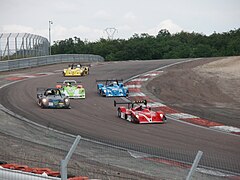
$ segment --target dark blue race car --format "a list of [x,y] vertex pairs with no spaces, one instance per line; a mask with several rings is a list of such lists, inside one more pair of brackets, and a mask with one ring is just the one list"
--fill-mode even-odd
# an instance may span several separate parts
[[127,97],[129,92],[128,93],[128,88],[123,86],[123,80],[119,80],[115,79],[117,80],[96,80],[96,82],[105,82],[105,84],[101,83],[97,84],[97,89],[98,93],[102,96],[109,97]]
[[70,108],[70,101],[68,97],[61,93],[61,91],[57,88],[37,88],[37,99],[38,105],[42,108]]

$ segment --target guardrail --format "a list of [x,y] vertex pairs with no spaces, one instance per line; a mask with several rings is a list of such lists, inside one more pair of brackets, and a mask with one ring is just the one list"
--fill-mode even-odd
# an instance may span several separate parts
[[4,61],[0,61],[0,72],[3,71],[7,71],[25,68],[35,67],[40,66],[53,64],[69,62],[93,62],[104,61],[104,58],[98,55],[86,54],[60,54],[62,55],[58,55],[44,56],[36,57],[20,59],[10,60]]

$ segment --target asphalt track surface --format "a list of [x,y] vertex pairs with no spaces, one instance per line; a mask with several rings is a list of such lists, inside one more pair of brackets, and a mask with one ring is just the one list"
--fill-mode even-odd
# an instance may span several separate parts
[[[84,137],[119,146],[126,148],[182,161],[187,162],[192,162],[198,150],[204,151],[204,155],[201,161],[202,165],[210,166],[236,173],[240,173],[239,158],[240,140],[238,136],[215,131],[169,119],[167,124],[145,124],[141,125],[128,122],[118,118],[116,109],[113,105],[113,100],[124,101],[120,98],[105,98],[98,95],[96,88],[96,79],[120,78],[127,79],[133,76],[176,62],[172,60],[165,60],[163,61],[135,61],[108,63],[100,63],[92,67],[89,75],[84,77],[66,78],[62,77],[61,72],[56,73],[52,75],[29,79],[12,84],[1,89],[0,94],[0,101],[5,107],[18,114],[26,118],[45,126],[76,135],[78,134]],[[86,90],[86,99],[82,100],[71,100],[71,109],[42,109],[37,105],[36,90],[37,87],[53,87],[60,81],[66,79],[74,79],[82,82]],[[42,67],[42,72],[48,72],[56,70],[61,70],[67,66],[63,64],[49,67],[48,66]]]

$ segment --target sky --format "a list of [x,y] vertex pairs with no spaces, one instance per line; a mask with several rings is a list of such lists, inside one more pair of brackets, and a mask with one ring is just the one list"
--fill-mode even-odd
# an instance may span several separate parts
[[[49,39],[49,26],[51,34],[51,42],[63,40],[70,38],[77,37],[85,41],[96,41],[102,38],[112,37],[115,39],[128,39],[135,34],[147,33],[155,36],[162,29],[167,29],[171,34],[183,31],[201,33],[206,35],[210,35],[215,32],[220,33],[240,28],[240,0],[0,0],[0,33],[29,33],[39,35]],[[48,25],[50,20],[54,24]]]

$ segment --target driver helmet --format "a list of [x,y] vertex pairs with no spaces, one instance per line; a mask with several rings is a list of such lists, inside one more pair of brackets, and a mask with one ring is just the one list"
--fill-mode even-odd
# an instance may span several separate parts
[[77,68],[80,68],[80,65],[78,63]]
[[117,83],[115,80],[113,83],[114,86],[118,84]]

